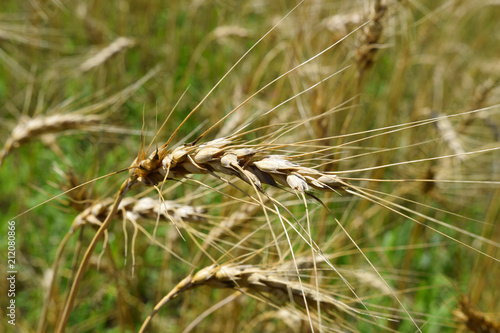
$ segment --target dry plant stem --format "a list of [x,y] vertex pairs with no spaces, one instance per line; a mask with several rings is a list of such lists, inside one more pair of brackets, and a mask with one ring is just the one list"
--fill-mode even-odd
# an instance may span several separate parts
[[37,333],[41,333],[46,331],[46,319],[50,301],[54,288],[58,270],[61,257],[64,249],[68,241],[73,234],[69,231],[62,240],[59,245],[56,255],[55,260],[52,267],[52,280],[49,289],[45,298],[41,316],[37,330]]
[[97,244],[107,229],[117,210],[120,203],[132,185],[133,181],[126,180],[122,185],[110,213],[106,219],[102,224],[88,247],[86,252],[83,258],[70,291],[69,297],[66,303],[58,326],[56,332],[60,333],[64,332],[71,312],[74,304],[81,280],[86,269],[90,261],[90,258]]
[[[382,34],[383,28],[381,21],[387,9],[386,5],[382,4],[382,0],[376,0],[374,5],[373,12],[371,19],[363,30],[364,37],[361,44],[357,50],[356,55],[359,69],[357,73],[357,80],[356,84],[358,93],[355,99],[355,105],[359,105],[362,90],[364,83],[364,79],[367,73],[373,65],[374,61],[374,58],[378,48],[377,44]],[[346,133],[354,115],[354,112],[350,112],[347,117],[340,132],[342,134]],[[338,143],[341,144],[343,140]]]
[[134,325],[131,321],[132,316],[130,312],[130,304],[128,304],[123,295],[126,293],[126,289],[130,288],[129,284],[125,285],[121,284],[118,277],[119,273],[111,250],[109,247],[106,250],[106,254],[108,258],[110,264],[111,272],[112,270],[111,276],[117,288],[118,308],[117,310],[122,332],[126,332],[125,325],[127,325],[130,330],[133,330]]
[[[52,277],[49,289],[45,298],[42,313],[39,324],[37,329],[37,333],[46,332],[48,310],[56,282],[58,272],[63,252],[70,238],[74,234],[74,230],[70,230],[65,236],[59,245],[56,255],[55,260],[52,267]],[[73,273],[69,279],[69,282],[73,280],[78,258],[81,248],[81,242],[83,233],[83,229],[81,229],[77,246],[74,252],[74,256],[73,261],[71,265],[72,269],[71,268],[72,273]],[[58,310],[57,308],[52,312],[57,315]],[[65,300],[69,299],[66,292]]]
[[[499,265],[491,265],[490,260],[478,256],[474,265],[473,272],[478,272],[487,271],[489,274],[475,274],[469,281],[469,285],[468,289],[470,296],[470,302],[473,304],[478,304],[482,295],[488,290],[488,286],[497,282],[495,277],[500,276],[500,269]],[[492,240],[496,239],[500,240],[500,225],[496,222],[500,220],[500,188],[497,188],[491,201],[492,203],[488,211],[486,221],[487,223],[483,225],[482,236]],[[484,251],[494,257],[500,257],[500,250],[491,244],[490,243]]]
[[[67,289],[65,292],[64,301],[62,305],[64,306],[69,298],[70,286],[76,275],[79,263],[80,255],[82,252],[82,248],[84,229],[82,228],[79,233],[75,248],[73,251],[73,258],[70,267],[71,274],[69,277],[67,285]],[[58,320],[60,315],[60,310],[57,317]]]
[[[298,267],[296,261],[294,251],[290,251],[294,265],[295,270],[297,275],[296,275],[299,283],[299,287],[303,298],[305,307],[311,330],[314,333],[314,326],[312,318],[310,312],[307,300],[306,293],[304,292],[304,288]],[[278,217],[281,223],[289,245],[289,249],[293,249],[293,247],[285,225],[285,224],[277,206],[275,204],[275,208],[278,213]],[[292,298],[292,290],[287,285],[287,291],[290,298]],[[279,250],[276,238],[275,239],[276,245]],[[311,246],[311,250],[314,254],[314,250]],[[319,299],[317,302],[319,309]],[[280,254],[280,262],[282,261]],[[309,233],[310,239],[312,239],[310,234]],[[273,236],[274,238],[274,233]]]
[[[318,299],[319,299],[319,283],[318,272],[316,262],[316,255],[314,249],[311,248],[311,255],[313,259],[313,272],[311,278],[314,280]],[[304,193],[300,193],[306,210],[305,217],[306,215],[307,229],[310,243],[313,244],[311,225],[309,215],[309,210],[306,198]],[[322,327],[321,318],[321,310],[320,303],[321,302],[317,301],[318,324],[319,327]],[[298,266],[295,260],[294,263],[298,272]]]

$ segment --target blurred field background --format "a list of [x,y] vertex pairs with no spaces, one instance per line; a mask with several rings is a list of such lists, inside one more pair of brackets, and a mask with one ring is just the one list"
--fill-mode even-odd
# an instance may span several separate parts
[[[386,180],[417,180],[412,182],[356,182],[389,202],[416,222],[369,201],[347,194],[319,194],[392,288],[423,332],[481,332],[478,325],[500,328],[500,247],[500,198],[499,185],[500,97],[500,3],[496,1],[312,1],[304,2],[246,56],[179,131],[178,140],[206,129],[267,83],[358,29],[335,47],[280,80],[245,104],[206,139],[227,135],[258,113],[263,113],[340,70],[345,70],[252,124],[263,129],[245,136],[246,140],[262,138],[280,128],[279,124],[304,121],[303,125],[283,135],[279,142],[288,143],[325,138],[300,147],[313,152],[327,146],[330,150],[305,157],[304,161],[346,177]],[[5,221],[77,184],[128,167],[139,151],[142,127],[148,143],[175,104],[179,104],[157,138],[161,145],[215,84],[248,49],[298,3],[293,1],[68,1],[1,1],[0,6],[0,80],[2,163],[0,170],[1,221]],[[187,222],[182,239],[169,221],[160,221],[155,243],[141,231],[134,240],[132,224],[117,219],[109,231],[106,248],[99,247],[83,280],[67,332],[136,332],[157,302],[187,275],[213,263],[252,264],[271,275],[296,271],[277,259],[262,209],[252,210],[240,202],[194,182],[168,182],[164,188],[164,199],[200,208],[200,221]],[[15,219],[17,228],[17,332],[53,332],[77,264],[96,229],[88,224],[68,235],[76,216],[94,202],[114,195],[126,174],[117,174],[76,190]],[[154,332],[309,332],[311,328],[303,307],[290,305],[277,295],[200,286],[182,293],[162,308],[148,328]],[[344,233],[321,205],[308,205],[314,240],[354,287],[374,316],[330,309],[322,312],[322,331],[415,332],[416,327]],[[303,279],[314,286],[314,276],[320,276],[321,288],[330,296],[364,312],[344,282],[320,262],[318,267],[304,264]],[[305,206],[293,193],[268,190],[304,224]],[[207,176],[193,178],[233,197],[245,197],[235,189]],[[385,127],[458,114],[418,127],[407,126],[393,133]],[[295,256],[305,258],[312,253],[292,230]],[[274,215],[275,230],[288,262],[291,258],[280,222]],[[223,229],[213,240],[207,235],[230,218],[239,220],[237,227]],[[68,239],[55,277],[53,267],[57,250],[67,235]],[[374,134],[361,133],[374,129],[386,134],[345,146],[348,142]],[[155,227],[155,217],[139,222],[151,236]],[[6,279],[1,279],[1,308],[6,309]],[[159,198],[155,191],[139,189],[133,195]],[[458,241],[453,241],[422,225],[429,225]],[[1,326],[10,330],[3,315]],[[56,282],[48,298],[52,278]],[[359,133],[353,137],[334,136]],[[6,236],[0,242],[6,248]]]

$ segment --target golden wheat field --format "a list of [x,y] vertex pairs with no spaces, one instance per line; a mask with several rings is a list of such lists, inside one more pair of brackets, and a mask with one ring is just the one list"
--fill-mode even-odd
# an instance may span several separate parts
[[0,280],[1,332],[500,332],[500,2],[468,0],[246,1],[20,1],[4,0],[0,5],[0,90],[1,112],[0,183],[2,276]]

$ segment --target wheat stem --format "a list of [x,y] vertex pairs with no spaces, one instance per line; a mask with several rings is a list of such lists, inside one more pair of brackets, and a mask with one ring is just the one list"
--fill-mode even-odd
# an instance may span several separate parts
[[82,260],[72,285],[68,299],[66,303],[58,326],[56,332],[59,333],[64,333],[78,291],[81,280],[90,260],[90,258],[97,245],[97,244],[109,226],[117,210],[120,203],[132,185],[134,183],[127,179],[122,185],[111,210],[111,211],[106,219],[102,224],[89,245],[85,254]]

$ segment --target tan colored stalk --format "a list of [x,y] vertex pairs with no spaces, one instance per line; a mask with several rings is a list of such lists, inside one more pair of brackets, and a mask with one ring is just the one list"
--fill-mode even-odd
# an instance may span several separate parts
[[41,333],[46,331],[46,324],[49,305],[53,293],[59,265],[64,249],[72,234],[72,233],[68,232],[64,237],[59,244],[56,254],[54,262],[52,266],[52,278],[46,295],[44,300],[44,304],[42,310],[39,323],[37,330],[37,333]]
[[135,181],[129,179],[122,184],[122,185],[110,212],[105,221],[101,225],[91,242],[81,262],[71,288],[70,292],[57,328],[56,332],[60,333],[64,332],[71,312],[74,304],[81,280],[86,269],[90,261],[91,256],[95,248],[109,226],[118,208],[120,203]]

